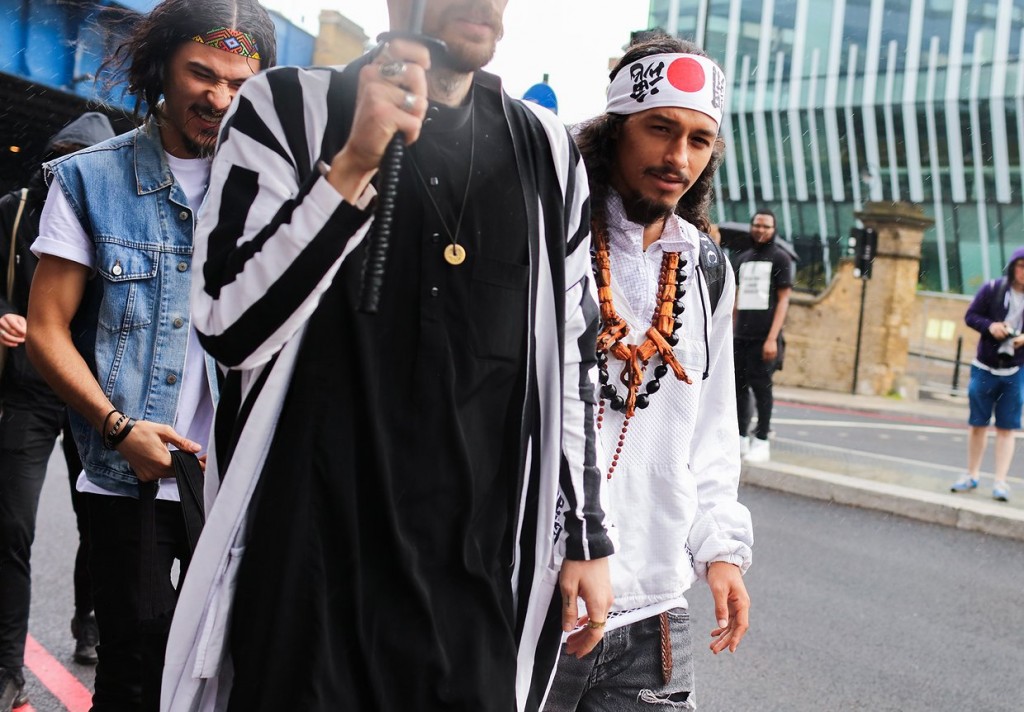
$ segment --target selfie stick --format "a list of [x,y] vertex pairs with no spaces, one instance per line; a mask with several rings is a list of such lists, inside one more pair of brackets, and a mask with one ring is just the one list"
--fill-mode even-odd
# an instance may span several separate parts
[[[377,204],[373,228],[369,237],[363,269],[359,308],[362,313],[377,314],[386,270],[386,264],[396,206],[398,183],[406,146],[405,136],[400,131],[391,138],[380,165]],[[411,40],[427,45],[433,56],[445,50],[444,42],[421,34],[426,0],[414,0],[407,32],[385,32],[376,39],[383,43],[394,39]]]

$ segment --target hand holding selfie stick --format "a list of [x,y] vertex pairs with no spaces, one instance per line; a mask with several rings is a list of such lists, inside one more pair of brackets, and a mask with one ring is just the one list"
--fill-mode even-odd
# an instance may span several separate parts
[[[396,206],[398,184],[406,146],[405,135],[399,132],[394,135],[387,147],[379,168],[379,176],[377,205],[373,229],[369,237],[363,269],[359,307],[360,311],[367,314],[377,314],[386,270],[386,264]],[[381,43],[396,39],[417,41],[427,46],[433,58],[446,51],[444,42],[421,34],[425,4],[426,0],[414,0],[411,12],[408,32],[385,32],[377,38]]]

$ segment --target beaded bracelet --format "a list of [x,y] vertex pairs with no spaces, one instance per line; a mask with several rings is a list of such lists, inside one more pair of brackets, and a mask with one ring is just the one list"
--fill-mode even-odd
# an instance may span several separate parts
[[109,449],[114,450],[120,443],[124,441],[133,428],[137,421],[133,418],[128,417],[126,423],[117,431],[112,433],[105,444]]

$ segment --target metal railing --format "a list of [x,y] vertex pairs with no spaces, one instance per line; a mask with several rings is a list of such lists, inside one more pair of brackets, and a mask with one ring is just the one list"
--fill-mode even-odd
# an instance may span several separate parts
[[796,290],[818,294],[825,290],[831,277],[837,268],[841,258],[846,255],[847,247],[845,238],[828,236],[824,244],[818,234],[793,236],[789,240],[797,254],[795,288]]

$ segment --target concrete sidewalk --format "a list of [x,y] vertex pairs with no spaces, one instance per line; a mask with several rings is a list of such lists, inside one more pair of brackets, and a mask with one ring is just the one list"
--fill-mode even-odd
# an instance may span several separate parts
[[[1019,487],[1009,503],[1000,503],[987,498],[987,490],[965,494],[948,493],[948,484],[937,484],[934,478],[915,477],[911,473],[898,478],[875,476],[868,467],[858,474],[843,473],[841,465],[829,466],[829,459],[779,451],[773,447],[773,461],[757,465],[744,463],[742,477],[744,483],[838,503],[883,511],[925,521],[1024,541],[1024,494]],[[943,425],[962,425],[965,432],[968,406],[965,397],[934,397],[913,401],[876,396],[864,396],[788,387],[775,387],[775,398],[779,401],[815,406],[839,408],[933,421]]]

